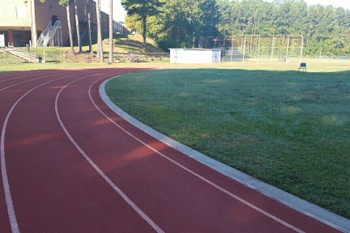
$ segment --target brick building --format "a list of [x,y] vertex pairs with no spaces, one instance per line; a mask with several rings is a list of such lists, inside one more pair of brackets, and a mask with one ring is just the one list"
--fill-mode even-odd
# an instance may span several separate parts
[[[49,27],[56,27],[50,40],[47,44],[53,46],[61,46],[69,44],[68,35],[68,27],[67,22],[66,7],[58,4],[58,0],[47,0],[43,3],[38,0],[0,0],[0,34],[4,35],[5,45],[8,46],[20,47],[29,44],[35,46],[41,40],[40,35],[45,34],[45,30]],[[80,32],[82,37],[87,36],[88,25],[87,14],[87,9],[90,9],[91,15],[91,24],[93,33],[97,31],[96,16],[96,3],[92,0],[77,0]],[[108,14],[101,12],[101,22],[102,32],[108,32],[108,25],[109,19]],[[73,34],[74,35],[76,31],[73,4],[70,5],[70,17],[72,26]],[[114,28],[120,28],[116,24]]]

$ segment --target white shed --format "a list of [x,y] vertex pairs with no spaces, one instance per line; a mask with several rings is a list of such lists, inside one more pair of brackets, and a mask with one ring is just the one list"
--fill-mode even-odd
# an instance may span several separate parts
[[4,34],[0,34],[0,48],[5,47],[5,38]]
[[170,48],[170,62],[173,63],[220,63],[221,59],[221,49],[192,49],[174,48]]

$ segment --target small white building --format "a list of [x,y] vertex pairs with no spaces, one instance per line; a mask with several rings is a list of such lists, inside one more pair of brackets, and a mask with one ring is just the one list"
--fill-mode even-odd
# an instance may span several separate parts
[[174,48],[170,48],[170,62],[173,63],[220,63],[221,59],[221,49],[194,49]]
[[4,34],[0,34],[0,48],[6,47],[5,46],[5,38]]

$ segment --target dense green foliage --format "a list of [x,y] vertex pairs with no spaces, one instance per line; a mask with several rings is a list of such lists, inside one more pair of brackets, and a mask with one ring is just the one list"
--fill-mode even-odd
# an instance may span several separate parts
[[143,42],[144,50],[146,50],[146,46],[147,18],[156,15],[160,12],[160,7],[164,4],[159,0],[122,0],[122,4],[129,15],[137,18],[134,19],[141,20],[142,24],[142,30]]
[[[303,35],[305,48],[304,55],[311,55],[339,56],[350,54],[350,10],[346,10],[342,8],[335,8],[331,6],[313,5],[308,6],[303,0],[276,0],[273,2],[266,2],[260,0],[173,0],[171,1],[164,1],[164,5],[160,7],[158,14],[148,18],[147,22],[148,26],[148,35],[157,40],[160,46],[164,49],[171,47],[195,47],[200,46],[205,47],[206,38],[210,36],[219,36],[251,34],[268,35]],[[127,17],[127,25],[137,30],[141,30],[141,24],[137,22],[137,18]]]
[[212,69],[170,70],[166,70],[129,74],[109,82],[106,90],[111,99],[126,111],[143,122],[173,138],[220,161],[316,204],[322,206],[348,218],[350,217],[350,169],[350,159],[349,155],[350,147],[350,88],[349,71],[326,73],[287,71]]
[[222,17],[218,26],[222,35],[256,34],[263,35],[303,35],[305,39],[305,48],[304,53],[307,55],[323,55],[329,56],[350,54],[350,11],[342,8],[335,8],[331,6],[313,5],[308,6],[303,0],[277,0],[271,3],[265,2],[261,0],[244,0],[240,1],[218,0],[218,3]]
[[[148,23],[149,27],[148,34],[158,42],[160,47],[166,49],[170,47],[192,47],[197,45],[200,39],[204,37],[218,34],[216,27],[218,25],[220,16],[216,2],[216,0],[174,0],[172,1],[165,1],[163,7],[161,7],[159,14],[148,19]],[[127,18],[127,25],[141,31],[141,25],[134,20],[136,19]]]

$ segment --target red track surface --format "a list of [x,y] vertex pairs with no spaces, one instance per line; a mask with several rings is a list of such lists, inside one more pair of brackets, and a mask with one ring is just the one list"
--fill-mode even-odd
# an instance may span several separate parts
[[90,69],[88,70],[67,70],[35,71],[4,74],[0,74],[1,177],[0,188],[0,232],[27,232],[31,233],[80,232],[166,232],[338,232],[332,228],[283,205],[220,174],[156,140],[128,123],[109,109],[99,97],[98,86],[107,78],[136,70],[124,69]]

